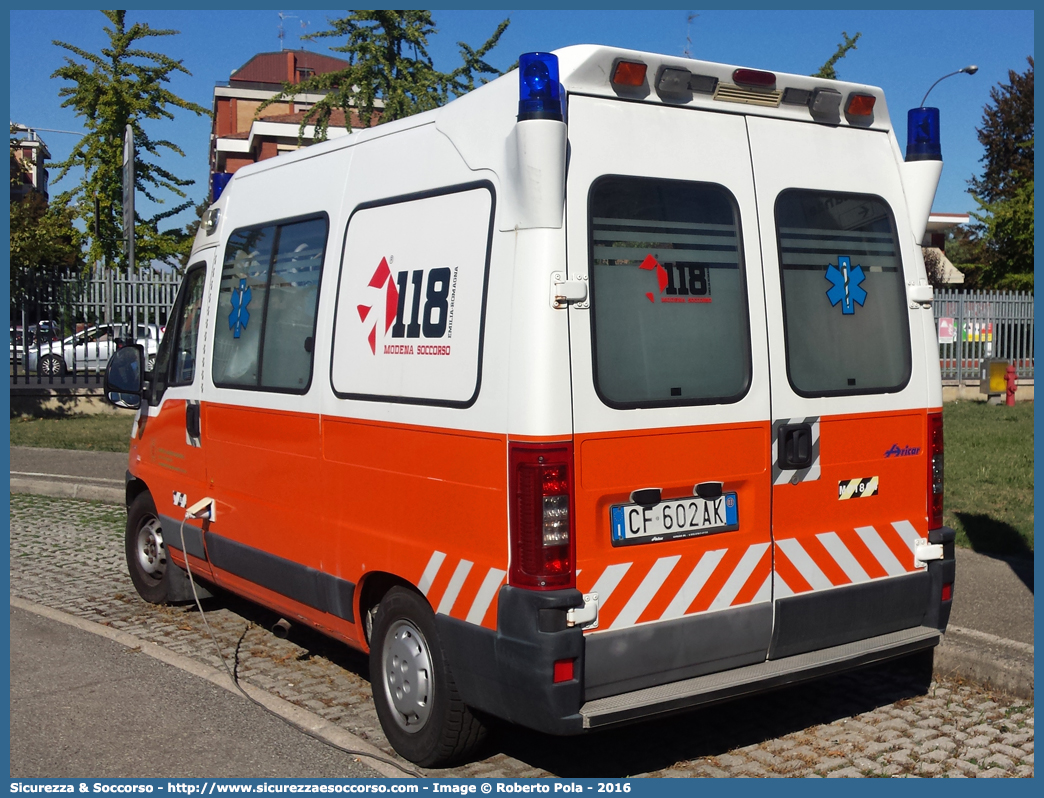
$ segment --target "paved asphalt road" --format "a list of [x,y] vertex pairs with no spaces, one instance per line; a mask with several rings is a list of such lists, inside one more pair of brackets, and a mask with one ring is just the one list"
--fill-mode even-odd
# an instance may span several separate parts
[[11,778],[126,777],[186,778],[225,777],[370,778],[380,775],[351,756],[305,736],[255,705],[204,680],[100,636],[12,607],[10,611],[11,637]]

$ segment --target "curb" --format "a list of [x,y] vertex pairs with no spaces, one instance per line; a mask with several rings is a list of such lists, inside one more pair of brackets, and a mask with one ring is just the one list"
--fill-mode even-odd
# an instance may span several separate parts
[[[940,675],[956,677],[1022,698],[1034,700],[1034,649],[1032,645],[1002,638],[980,631],[949,625],[934,653],[934,672]],[[52,475],[14,473],[11,477],[11,492],[84,500],[95,500],[123,506],[125,502],[124,488],[119,481]],[[85,484],[78,480],[86,480],[95,484]],[[306,712],[293,705],[295,711]]]
[[1002,638],[980,631],[950,625],[935,650],[934,669],[937,674],[962,678],[1005,693],[1030,700],[1034,699],[1034,646]]
[[[352,753],[365,758],[368,766],[386,777],[398,779],[416,777],[407,770],[400,770],[385,762],[390,756],[375,746],[327,720],[309,711],[247,683],[240,683],[243,690],[273,713],[338,748],[353,749]],[[145,641],[131,634],[76,617],[11,595],[10,600],[11,606],[105,638],[203,679],[236,695],[241,695],[226,673],[169,650],[158,644]]]
[[22,493],[62,498],[99,501],[125,506],[125,489],[120,481],[114,480],[79,477],[67,477],[59,475],[40,475],[12,471],[10,481],[10,493]]

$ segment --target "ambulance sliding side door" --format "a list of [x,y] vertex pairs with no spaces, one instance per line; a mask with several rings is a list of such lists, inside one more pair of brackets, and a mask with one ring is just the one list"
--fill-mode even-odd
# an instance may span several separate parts
[[748,117],[764,262],[772,388],[772,507],[775,615],[770,658],[780,658],[919,626],[928,600],[928,575],[913,557],[913,540],[926,537],[926,410],[925,349],[919,319],[913,322],[905,285],[913,280],[912,251],[904,194],[887,132]]

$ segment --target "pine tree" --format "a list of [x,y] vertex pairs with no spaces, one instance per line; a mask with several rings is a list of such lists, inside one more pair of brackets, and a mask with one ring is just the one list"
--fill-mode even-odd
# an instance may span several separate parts
[[78,184],[55,199],[59,205],[69,205],[93,234],[87,255],[90,262],[103,261],[111,266],[123,261],[122,165],[124,129],[131,124],[136,152],[135,179],[137,194],[162,206],[170,194],[183,201],[146,219],[135,214],[136,262],[146,265],[155,260],[175,260],[191,243],[179,229],[159,230],[162,223],[193,205],[184,190],[195,182],[181,178],[158,162],[161,155],[185,153],[171,141],[152,137],[144,127],[154,128],[154,121],[173,119],[174,109],[188,110],[200,116],[210,115],[206,108],[181,98],[165,87],[173,73],[191,74],[182,63],[163,54],[142,49],[143,40],[176,35],[176,30],[153,30],[146,22],[127,26],[125,11],[102,11],[112,25],[104,28],[110,42],[96,54],[62,41],[52,42],[76,57],[65,56],[65,64],[50,76],[68,82],[59,91],[63,106],[74,109],[87,131],[67,159],[55,165],[59,170],[54,182],[60,181],[74,166],[84,169],[84,175]]
[[837,80],[838,76],[835,67],[838,61],[845,57],[850,50],[857,49],[856,43],[861,36],[861,32],[857,32],[854,37],[849,37],[847,32],[842,32],[843,41],[839,45],[833,56],[826,62],[820,68],[812,77]]
[[509,20],[504,20],[478,50],[458,41],[462,64],[451,72],[437,71],[427,51],[428,37],[437,32],[430,12],[417,10],[349,11],[347,17],[329,21],[331,28],[302,37],[309,40],[347,36],[347,43],[330,49],[348,55],[349,67],[340,71],[316,75],[296,84],[284,83],[281,93],[262,104],[257,112],[277,101],[308,93],[325,95],[307,114],[300,131],[302,138],[306,126],[315,125],[315,140],[326,139],[331,112],[335,108],[343,109],[349,130],[355,121],[363,127],[402,118],[437,107],[475,87],[476,77],[484,83],[484,76],[499,76],[501,72],[483,60],[509,25]]

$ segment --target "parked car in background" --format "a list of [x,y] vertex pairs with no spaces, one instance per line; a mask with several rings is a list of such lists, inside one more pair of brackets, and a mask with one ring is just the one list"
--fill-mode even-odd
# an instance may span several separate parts
[[156,324],[138,324],[135,331],[135,343],[142,345],[144,349],[146,364],[146,370],[151,372],[153,369],[160,342],[166,327]]
[[71,371],[101,371],[120,344],[118,340],[126,335],[126,327],[121,324],[104,324],[91,326],[61,340],[57,340],[30,347],[27,358],[27,371],[50,376],[62,376]]
[[22,325],[11,325],[10,330],[11,335],[10,348],[10,361],[12,365],[22,364],[26,349],[33,350],[38,342],[45,343],[58,339],[58,324],[49,320],[44,320],[36,324],[30,325],[23,329]]

